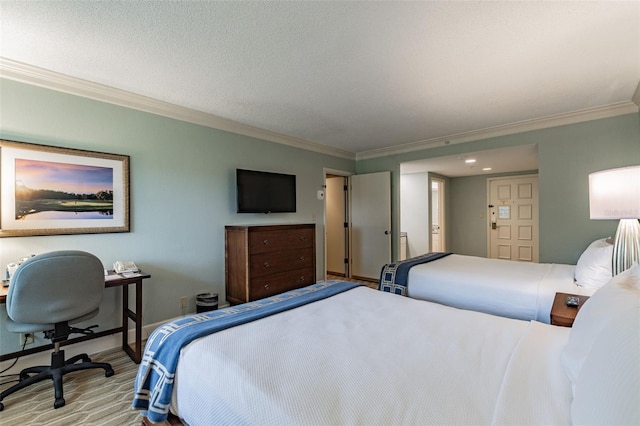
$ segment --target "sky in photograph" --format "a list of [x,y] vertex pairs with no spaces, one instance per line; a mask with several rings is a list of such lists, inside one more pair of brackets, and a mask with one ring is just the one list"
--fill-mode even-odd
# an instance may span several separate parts
[[16,185],[24,185],[30,189],[51,190],[81,194],[92,194],[104,190],[113,190],[113,169],[111,168],[62,163],[29,160],[25,159],[16,159],[15,167],[16,179]]

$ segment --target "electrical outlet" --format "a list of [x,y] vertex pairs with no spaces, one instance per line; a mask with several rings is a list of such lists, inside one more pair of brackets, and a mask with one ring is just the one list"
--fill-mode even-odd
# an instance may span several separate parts
[[32,344],[34,343],[34,334],[32,333],[20,333],[19,338],[20,336],[20,346]]
[[186,309],[187,307],[187,300],[188,300],[186,296],[182,296],[184,297],[180,297],[179,302],[179,307],[182,309]]

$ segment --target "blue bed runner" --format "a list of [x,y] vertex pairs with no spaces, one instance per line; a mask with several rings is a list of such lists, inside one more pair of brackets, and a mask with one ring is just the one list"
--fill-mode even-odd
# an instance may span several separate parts
[[135,393],[132,408],[139,410],[153,423],[163,422],[167,419],[172,395],[174,378],[181,348],[198,338],[229,328],[243,324],[333,296],[361,285],[342,281],[325,281],[260,300],[213,311],[197,314],[171,321],[154,330],[147,341],[144,354],[140,364],[134,386]]
[[433,261],[442,258],[451,254],[442,252],[434,252],[401,261],[384,265],[381,271],[378,290],[406,296],[407,294],[408,275],[410,268],[416,265]]

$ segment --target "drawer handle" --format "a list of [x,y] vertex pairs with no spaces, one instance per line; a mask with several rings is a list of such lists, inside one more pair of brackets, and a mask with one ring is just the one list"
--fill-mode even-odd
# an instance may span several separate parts
[[303,236],[301,236],[300,235],[299,240],[303,241],[307,239],[306,238],[303,234]]
[[266,289],[269,289],[269,284],[268,283],[264,285],[265,290]]
[[300,282],[304,282],[305,280],[305,276],[301,276],[299,279]]
[[270,265],[268,261],[265,261],[263,265],[264,265],[265,268],[268,268]]
[[269,241],[270,240],[266,239],[264,241],[263,239],[263,244],[265,245],[269,245]]
[[299,259],[300,261],[304,261],[305,257],[304,256],[300,256]]

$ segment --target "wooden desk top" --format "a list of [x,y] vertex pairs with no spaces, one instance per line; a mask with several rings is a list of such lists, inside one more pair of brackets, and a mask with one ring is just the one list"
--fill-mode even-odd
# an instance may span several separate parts
[[[107,276],[105,276],[105,288],[127,285],[128,284],[134,283],[143,279],[150,278],[151,276],[150,274],[142,272],[142,271],[131,277],[124,277],[115,273],[113,270],[109,270]],[[8,293],[9,287],[2,286],[0,289],[0,303],[6,303],[6,298]]]

